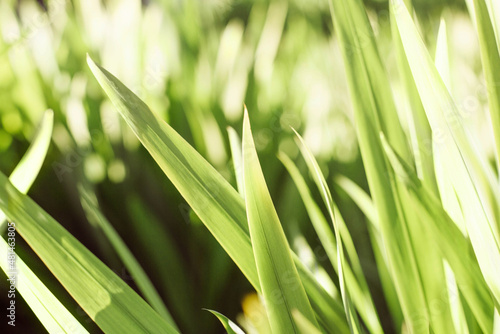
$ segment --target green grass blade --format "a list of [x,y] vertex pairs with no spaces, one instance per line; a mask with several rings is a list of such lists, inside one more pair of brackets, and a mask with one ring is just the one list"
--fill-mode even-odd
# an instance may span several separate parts
[[245,112],[243,131],[243,168],[245,197],[250,234],[260,282],[270,324],[274,333],[295,333],[299,332],[292,315],[292,309],[298,309],[312,324],[317,324],[316,320],[293,261],[289,246],[282,228],[271,198],[262,172],[252,136],[247,112]]
[[[50,332],[77,333],[89,333],[50,291],[16,253],[15,263],[16,289],[26,302],[45,328]],[[52,110],[47,110],[42,119],[39,129],[26,153],[14,170],[9,178],[13,185],[22,193],[27,193],[39,172],[47,153],[51,139],[53,124],[53,114]],[[1,238],[0,253],[0,265],[8,277],[11,270],[8,260],[10,246],[8,242]],[[4,213],[0,210],[0,223],[3,228],[7,227]]]
[[399,189],[385,159],[378,132],[390,133],[389,140],[406,159],[410,160],[411,156],[395,109],[389,82],[375,43],[373,32],[363,6],[363,2],[359,0],[346,1],[338,0],[331,0],[331,10],[334,21],[334,28],[342,51],[354,113],[355,126],[370,191],[378,214],[381,234],[390,267],[389,272],[396,289],[407,327],[411,330],[421,330],[428,325],[422,320],[428,313],[425,297],[408,231],[408,223],[404,215],[404,202],[399,197]]
[[391,8],[395,16],[408,60],[428,118],[439,150],[443,155],[441,162],[450,175],[465,216],[466,227],[485,279],[497,303],[500,304],[500,247],[499,226],[495,218],[495,213],[498,202],[498,187],[486,162],[479,156],[463,126],[456,106],[441,78],[421,38],[418,33],[406,8],[400,1],[391,1]]
[[87,189],[83,185],[79,185],[79,193],[82,206],[90,222],[100,227],[133,278],[139,289],[153,309],[157,311],[159,315],[175,329],[179,331],[177,326],[171,315],[151,281],[135,257],[117,232],[99,209],[96,197]]
[[[261,291],[260,284],[250,239],[244,201],[235,189],[191,146],[173,129],[163,121],[158,119],[141,100],[112,75],[104,69],[96,65],[89,57],[88,64],[97,79],[117,109],[139,139],[184,198],[212,234],[226,251],[257,291]],[[348,328],[342,310],[337,308],[333,298],[323,289],[310,272],[294,254],[293,258],[311,303],[323,326],[333,331],[345,332]]]
[[[339,280],[344,303],[345,310],[348,315],[348,321],[352,332],[358,333],[362,331],[355,309],[350,300],[353,298],[358,301],[358,311],[366,322],[367,327],[374,333],[383,333],[382,328],[362,270],[361,265],[349,232],[341,215],[333,200],[332,196],[325,179],[318,164],[311,151],[309,150],[301,136],[296,132],[299,143],[299,147],[311,174],[322,196],[324,202],[327,208],[336,233],[338,272]],[[350,266],[344,254],[344,246],[351,263]],[[351,271],[356,274],[351,276]]]
[[[32,143],[25,154],[15,168],[9,178],[19,191],[25,194],[34,182],[41,168],[49,147],[51,139],[53,127],[53,111],[49,109],[44,114],[38,130],[34,138]],[[5,216],[0,210],[0,231],[5,229],[4,224]]]
[[315,326],[304,316],[297,310],[293,310],[292,313],[293,316],[301,333],[316,334],[321,334],[322,332]]
[[166,322],[140,297],[114,273],[40,207],[28,197],[20,193],[8,180],[4,175],[0,172],[0,207],[9,219],[15,222],[17,231],[36,253],[72,296],[104,332],[110,333],[139,332],[149,331],[155,333],[176,333],[175,329]]
[[414,196],[412,198],[414,202],[419,204],[420,211],[425,213],[432,231],[431,235],[439,246],[443,255],[451,267],[455,275],[459,287],[484,332],[491,332],[491,314],[493,311],[493,302],[476,259],[472,255],[472,250],[469,242],[464,236],[460,230],[447,214],[436,197],[428,191],[408,165],[404,161],[390,146],[382,135],[382,141],[384,145],[385,151],[393,168],[398,176],[410,190]]
[[[27,303],[31,309],[49,333],[89,333],[78,321],[50,291],[29,268],[20,257],[16,256],[15,262],[16,284],[16,289]],[[0,265],[8,277],[10,274],[8,259],[10,247],[6,241],[0,238]]]
[[500,56],[494,29],[494,24],[488,10],[485,0],[473,0],[474,11],[476,20],[476,26],[479,37],[479,42],[484,75],[487,87],[489,107],[489,111],[496,145],[496,157],[498,166],[500,166]]
[[243,330],[242,330],[232,321],[222,314],[216,311],[207,309],[205,309],[217,317],[222,324],[226,330],[227,334],[245,334]]

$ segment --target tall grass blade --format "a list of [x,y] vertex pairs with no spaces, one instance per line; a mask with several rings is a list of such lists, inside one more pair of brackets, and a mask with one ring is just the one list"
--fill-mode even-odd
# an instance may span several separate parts
[[289,246],[268,190],[260,165],[252,135],[247,111],[245,111],[243,130],[243,145],[242,156],[246,208],[252,244],[266,309],[272,330],[277,333],[300,333],[292,315],[292,310],[296,309],[300,312],[312,323],[316,325],[316,320],[293,261]]

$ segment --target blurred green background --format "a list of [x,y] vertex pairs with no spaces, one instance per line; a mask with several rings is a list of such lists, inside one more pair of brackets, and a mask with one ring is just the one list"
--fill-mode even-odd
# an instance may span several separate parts
[[[87,67],[85,59],[87,53],[129,87],[186,139],[232,183],[236,184],[226,127],[233,127],[240,135],[244,103],[249,111],[265,177],[285,230],[293,247],[305,237],[321,265],[331,272],[295,187],[276,156],[281,149],[293,157],[298,154],[290,126],[299,131],[320,162],[329,183],[338,174],[346,175],[367,189],[362,162],[360,158],[340,52],[334,34],[327,0],[254,1],[244,0],[172,0],[140,1],[136,0],[24,1],[1,0],[0,5],[0,171],[9,174],[26,151],[44,111],[49,108],[56,112],[53,141],[45,164],[29,195],[130,285],[135,288],[134,282],[98,228],[89,223],[80,203],[77,185],[83,182],[95,192],[101,208],[151,277],[184,333],[219,333],[223,331],[217,319],[201,308],[214,309],[242,322],[258,318],[258,311],[252,304],[252,287],[198,219],[113,108]],[[434,46],[440,15],[448,19],[454,78],[462,81],[453,92],[462,108],[474,112],[483,110],[486,99],[482,83],[476,37],[462,1],[416,0],[414,4],[430,49]],[[385,305],[377,277],[363,215],[341,190],[334,195],[353,237],[386,330],[392,331],[390,321],[383,321]],[[366,1],[367,9],[397,97],[399,86],[391,42],[387,1]],[[18,239],[17,252],[92,333],[100,331],[64,290],[29,248]],[[25,332],[44,331],[26,304],[18,309],[19,328]],[[479,116],[470,128],[479,132],[486,126]],[[2,275],[1,291],[7,291],[6,281]],[[1,293],[2,306],[7,304],[6,293]]]

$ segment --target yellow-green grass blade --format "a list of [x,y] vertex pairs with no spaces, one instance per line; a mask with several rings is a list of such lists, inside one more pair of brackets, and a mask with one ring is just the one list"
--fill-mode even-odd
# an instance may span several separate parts
[[[97,79],[117,109],[142,143],[197,215],[241,270],[256,290],[261,291],[260,284],[250,239],[244,201],[238,193],[202,156],[165,122],[157,118],[143,102],[110,73],[97,65],[88,56],[88,64]],[[335,302],[314,278],[310,272],[293,253],[293,258],[311,303],[323,326],[333,331],[345,332],[348,328],[342,309],[338,309]]]
[[469,241],[462,233],[443,208],[438,199],[426,189],[415,173],[390,146],[382,135],[382,142],[392,167],[398,176],[408,188],[412,194],[412,200],[420,208],[419,212],[424,213],[431,229],[430,235],[438,245],[444,257],[449,264],[455,275],[460,290],[481,327],[484,332],[491,332],[491,316],[494,306],[494,302],[482,275],[481,270],[476,259],[473,255],[473,251]]
[[495,36],[495,30],[494,16],[490,16],[485,0],[473,0],[472,3],[474,8],[474,12],[476,20],[476,27],[478,34],[483,71],[486,83],[488,95],[489,109],[496,146],[496,157],[498,166],[500,166],[500,56],[497,41],[497,36]]
[[[334,204],[332,196],[323,174],[315,158],[299,134],[295,132],[299,142],[299,148],[317,187],[321,194],[330,216],[335,232],[337,250],[338,274],[344,305],[350,326],[352,332],[362,332],[361,326],[357,318],[356,312],[351,300],[353,298],[358,300],[358,311],[362,316],[371,332],[376,333],[383,333],[382,328],[361,267],[352,239],[343,219],[336,205]],[[344,246],[351,263],[347,263],[347,260],[344,254]],[[351,271],[356,274],[351,276]]]
[[224,315],[216,311],[208,309],[205,309],[217,317],[224,327],[227,333],[228,334],[245,334],[243,330],[232,321],[229,319]]
[[294,318],[301,333],[314,334],[321,334],[322,332],[314,325],[299,311],[295,309],[295,310],[291,311]]
[[[53,126],[53,111],[49,109],[44,114],[38,130],[34,138],[32,143],[25,154],[9,177],[10,181],[15,185],[18,190],[24,194],[26,194],[29,188],[31,187],[41,168],[49,147],[51,139]],[[5,229],[4,224],[5,216],[0,210],[0,231]]]
[[415,262],[412,246],[409,240],[407,222],[403,214],[403,204],[398,196],[399,188],[384,156],[383,148],[380,143],[379,132],[391,129],[390,141],[402,155],[411,159],[393,102],[388,81],[376,48],[372,30],[363,7],[362,1],[356,0],[351,1],[331,0],[331,10],[334,21],[334,28],[339,41],[345,66],[354,113],[355,126],[369,187],[378,214],[381,234],[390,267],[389,271],[398,295],[407,326],[411,330],[415,330],[417,326],[426,326],[425,322],[420,321],[428,312],[423,289]]
[[243,127],[242,152],[243,157],[242,161],[243,169],[246,208],[251,240],[266,309],[272,330],[277,333],[299,333],[297,326],[292,315],[292,310],[297,309],[312,323],[316,326],[317,322],[292,258],[292,254],[270,195],[260,165],[252,135],[247,111],[245,111]]
[[97,198],[87,189],[83,185],[79,185],[80,201],[87,217],[91,223],[98,226],[102,230],[129,272],[133,278],[139,289],[153,309],[167,322],[174,328],[179,331],[177,326],[171,315],[151,281],[135,257],[117,232],[111,224],[101,212],[98,207]]
[[391,28],[399,71],[404,89],[404,93],[406,96],[406,116],[408,125],[409,135],[417,172],[419,176],[429,188],[437,193],[437,187],[433,161],[432,144],[432,137],[431,130],[416,86],[407,60],[404,51],[401,39],[394,20],[391,20]]
[[95,323],[106,333],[142,332],[165,333],[176,333],[177,331],[166,322],[140,297],[111,270],[33,201],[28,197],[20,193],[8,180],[4,174],[0,173],[0,208],[11,221],[15,222],[16,230],[37,254],[49,269]]
[[438,147],[442,157],[443,166],[450,175],[464,214],[467,231],[485,279],[498,304],[500,300],[500,255],[498,223],[495,219],[495,213],[498,203],[498,190],[497,183],[492,176],[487,164],[478,153],[463,126],[456,106],[434,65],[434,64],[405,7],[400,1],[391,1],[391,9],[394,13],[408,60],[428,118]]
[[[15,248],[15,233],[13,236],[11,231],[7,231],[7,241],[2,238],[0,241],[0,265],[9,279],[11,274],[15,274],[15,282],[16,290],[18,291],[45,328],[50,332],[75,333],[88,333],[84,327],[77,320],[50,291],[15,252],[9,252]],[[23,193],[27,192],[37,176],[45,158],[50,144],[53,125],[53,114],[52,110],[47,110],[44,115],[39,128],[32,143],[23,157],[12,173],[9,179],[17,189]],[[3,229],[7,224],[3,211],[0,211],[0,223]],[[9,259],[13,258],[15,265]]]
[[[333,267],[339,276],[337,245],[336,238],[332,230],[329,226],[322,212],[312,197],[311,193],[305,181],[297,167],[289,157],[285,153],[280,153],[279,157],[291,176],[300,194],[312,223],[314,228]],[[381,329],[373,315],[376,314],[375,308],[362,273],[359,266],[355,276],[350,266],[345,266],[344,270],[344,274],[351,287],[352,295],[351,297],[362,318],[374,332]],[[358,257],[355,253],[348,256]],[[358,277],[360,277],[360,282],[358,282]]]
[[[19,256],[15,255],[15,272],[16,289],[26,302],[45,328],[50,333],[89,333],[55,296],[50,291],[29,268]],[[8,258],[14,254],[8,252],[11,248],[5,239],[0,239],[0,265],[5,273],[10,278],[10,266]]]

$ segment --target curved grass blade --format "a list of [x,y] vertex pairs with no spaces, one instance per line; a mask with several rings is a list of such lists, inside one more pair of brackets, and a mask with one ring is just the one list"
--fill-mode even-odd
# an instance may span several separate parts
[[[291,176],[298,189],[314,228],[333,267],[340,277],[341,272],[338,267],[337,241],[322,212],[312,197],[311,193],[304,179],[296,166],[290,158],[282,152],[279,157]],[[369,326],[373,333],[381,330],[380,324],[377,326],[377,319],[372,317],[374,313],[376,315],[375,307],[371,299],[367,284],[362,273],[358,266],[358,272],[354,273],[350,266],[345,266],[344,270],[344,274],[351,287],[351,297],[362,318]],[[357,277],[361,277],[361,283],[359,283]],[[355,254],[349,254],[349,256],[358,256]]]
[[[141,100],[112,75],[104,69],[98,66],[88,57],[88,64],[95,76],[118,110],[139,139],[197,215],[241,270],[256,290],[261,291],[260,284],[250,239],[244,201],[235,189],[191,146],[173,129],[163,121],[158,119]],[[323,326],[332,331],[347,332],[348,328],[342,309],[338,307],[334,299],[323,289],[310,272],[293,253],[294,261],[312,305]]]
[[179,330],[176,324],[153,284],[140,264],[125,243],[111,224],[101,212],[98,207],[97,198],[87,189],[82,185],[78,185],[78,189],[80,196],[80,200],[87,217],[92,224],[96,224],[102,230],[129,272],[133,278],[139,289],[153,309],[169,323],[174,329]]
[[247,111],[245,110],[243,126],[243,168],[245,197],[250,234],[261,287],[270,324],[274,333],[295,333],[299,332],[292,315],[292,309],[298,309],[312,324],[317,324],[316,320],[293,261],[289,246],[266,185],[252,137]]
[[226,330],[227,334],[245,334],[243,330],[242,330],[232,321],[222,314],[216,311],[208,309],[204,310],[208,311],[217,317],[222,324]]
[[[335,232],[337,251],[338,273],[341,291],[345,310],[348,317],[348,322],[352,333],[359,333],[363,332],[362,327],[357,317],[356,310],[351,301],[353,294],[356,294],[356,300],[363,300],[358,311],[362,315],[371,331],[375,333],[382,333],[383,331],[360,264],[352,239],[343,219],[334,203],[329,189],[323,174],[315,158],[299,134],[294,130],[298,140],[299,148],[325,204],[329,213]],[[344,254],[344,246],[352,263],[352,269]],[[352,270],[356,275],[349,276]]]
[[48,268],[97,325],[106,333],[142,332],[146,331],[154,333],[177,333],[177,331],[166,322],[140,297],[112,271],[66,230],[32,200],[18,191],[1,172],[0,175],[0,208],[10,220],[14,221],[18,232],[43,261]]
[[[38,175],[50,145],[53,127],[53,111],[49,109],[44,114],[38,130],[34,138],[32,143],[8,179],[16,186],[16,188],[25,195]],[[4,231],[5,227],[3,224],[6,216],[0,211],[0,231]]]

